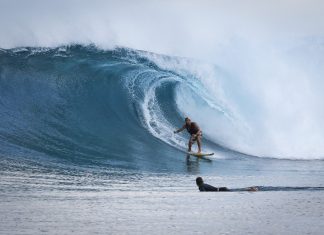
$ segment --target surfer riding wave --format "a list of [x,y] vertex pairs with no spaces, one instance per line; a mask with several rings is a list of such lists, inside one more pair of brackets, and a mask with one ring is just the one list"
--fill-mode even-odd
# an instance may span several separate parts
[[174,132],[174,133],[178,133],[186,129],[191,136],[190,137],[188,145],[188,152],[191,152],[192,144],[196,141],[197,141],[198,149],[198,153],[201,153],[201,144],[202,132],[200,128],[197,123],[191,121],[190,118],[186,117],[185,120],[185,124],[179,129],[175,131]]

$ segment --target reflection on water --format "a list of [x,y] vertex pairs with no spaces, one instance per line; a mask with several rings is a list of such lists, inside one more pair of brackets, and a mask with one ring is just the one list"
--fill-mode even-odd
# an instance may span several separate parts
[[212,160],[205,158],[198,157],[192,156],[188,154],[187,153],[186,160],[186,165],[187,169],[186,169],[188,173],[193,174],[200,174],[200,162],[208,163],[212,164]]

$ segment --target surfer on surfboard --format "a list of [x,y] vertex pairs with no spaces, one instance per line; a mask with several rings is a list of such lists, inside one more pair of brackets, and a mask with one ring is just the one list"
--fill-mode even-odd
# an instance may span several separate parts
[[188,152],[191,152],[191,148],[193,143],[196,141],[197,141],[198,149],[198,153],[201,153],[201,144],[202,132],[199,127],[197,123],[193,122],[187,117],[185,119],[185,124],[179,129],[175,131],[174,132],[174,133],[178,133],[186,129],[190,135],[190,137],[188,145]]

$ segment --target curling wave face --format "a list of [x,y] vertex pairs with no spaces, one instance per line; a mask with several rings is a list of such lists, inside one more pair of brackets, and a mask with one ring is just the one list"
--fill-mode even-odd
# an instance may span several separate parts
[[254,134],[249,123],[238,107],[239,101],[235,105],[227,98],[223,89],[224,83],[230,81],[230,77],[225,71],[218,67],[187,59],[160,55],[123,48],[107,51],[100,50],[93,46],[74,45],[55,48],[19,48],[0,51],[0,104],[1,108],[0,137],[1,154],[8,156],[34,157],[51,156],[58,158],[82,161],[103,161],[110,165],[126,166],[150,165],[156,162],[167,164],[167,159],[179,150],[185,150],[187,140],[185,134],[173,135],[173,130],[182,125],[184,116],[189,116],[200,124],[204,132],[205,141],[205,149],[211,151],[218,147],[253,155],[266,156],[266,152],[258,155],[257,147],[253,146]]
[[177,124],[183,122],[174,100],[175,90],[178,84],[183,82],[184,78],[170,71],[163,70],[150,61],[140,56],[137,52],[125,49],[119,49],[112,51],[101,51],[94,47],[70,46],[51,49],[41,48],[23,48],[1,51],[0,103],[1,107],[0,134],[1,155],[27,158],[44,158],[48,160],[47,156],[68,160],[74,160],[79,163],[92,161],[117,166],[149,168],[156,163],[160,168],[169,164],[167,159],[172,157],[176,150],[169,145],[182,149],[186,148],[182,137],[176,138],[170,134]]

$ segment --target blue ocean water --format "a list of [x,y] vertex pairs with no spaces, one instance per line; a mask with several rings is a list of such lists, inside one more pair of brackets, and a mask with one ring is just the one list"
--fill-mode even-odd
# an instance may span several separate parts
[[[302,160],[293,155],[279,157],[240,151],[248,148],[241,148],[241,143],[247,136],[241,134],[249,129],[235,110],[216,94],[212,93],[197,73],[184,69],[198,64],[185,58],[177,58],[124,48],[102,50],[92,46],[71,45],[54,48],[20,48],[0,50],[0,189],[1,207],[5,212],[1,232],[5,234],[13,230],[15,234],[51,232],[60,227],[59,232],[66,233],[75,231],[81,233],[105,231],[110,225],[113,234],[125,230],[122,222],[112,225],[115,217],[130,224],[138,232],[143,225],[148,233],[155,231],[148,223],[171,224],[172,216],[162,208],[171,206],[182,206],[188,221],[194,222],[190,209],[196,213],[204,213],[191,202],[196,199],[203,204],[208,201],[216,208],[240,201],[247,202],[236,208],[229,208],[224,222],[233,229],[232,219],[242,210],[249,210],[252,221],[265,211],[274,206],[273,202],[267,204],[272,197],[280,205],[286,199],[290,210],[308,208],[305,213],[310,215],[306,218],[317,235],[322,225],[318,221],[324,215],[319,208],[322,203],[324,182],[324,162],[321,157],[304,156]],[[254,206],[249,194],[242,194],[237,198],[217,199],[223,201],[221,205],[210,196],[199,196],[194,178],[199,175],[204,177],[206,183],[236,189],[258,185],[263,196],[257,199],[259,204],[268,205],[260,211],[250,210]],[[182,127],[184,116],[190,116],[202,126],[204,134],[203,150],[215,152],[213,158],[199,159],[185,155],[188,134],[173,135],[173,130]],[[87,227],[83,223],[100,220],[100,213],[81,213],[82,217],[76,221],[69,219],[75,216],[70,201],[86,212],[93,205],[96,211],[103,212],[100,208],[105,208],[107,223]],[[262,221],[265,226],[288,210],[283,207],[266,215]],[[126,211],[126,207],[135,218],[139,218],[138,210],[143,210],[145,220],[137,225]],[[184,220],[177,218],[174,222],[180,233],[187,233],[189,227],[180,227]],[[54,212],[56,203],[62,200],[60,207],[67,217],[63,223],[61,213]],[[230,76],[216,65],[212,73],[220,77]],[[213,222],[209,221],[203,231],[212,231]],[[313,201],[308,205],[301,201],[313,196]],[[156,220],[150,220],[149,213],[156,211]],[[17,217],[23,222],[14,230]],[[46,223],[46,210],[53,212]],[[78,224],[81,230],[73,230],[71,224]],[[278,226],[285,227],[285,220],[278,222]],[[312,212],[318,220],[310,221]],[[163,227],[158,227],[158,233],[163,235]],[[253,235],[262,231],[250,229]],[[162,216],[169,216],[170,220],[164,221]],[[238,137],[230,139],[236,132]],[[238,104],[244,100],[238,99]],[[293,232],[296,227],[288,231]]]

